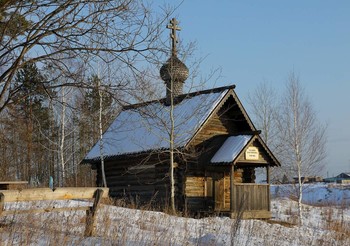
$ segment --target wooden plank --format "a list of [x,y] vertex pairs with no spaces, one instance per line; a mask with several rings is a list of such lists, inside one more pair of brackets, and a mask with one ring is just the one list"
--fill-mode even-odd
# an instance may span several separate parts
[[[47,188],[23,189],[25,190],[5,190],[1,192],[4,194],[4,202],[9,202],[30,201],[53,200],[58,200],[81,199],[88,199],[93,198],[94,192],[96,191],[96,187],[73,187],[71,188],[56,188],[53,192],[51,189]],[[100,188],[105,191],[103,197],[108,197],[108,193],[109,189],[107,188]]]

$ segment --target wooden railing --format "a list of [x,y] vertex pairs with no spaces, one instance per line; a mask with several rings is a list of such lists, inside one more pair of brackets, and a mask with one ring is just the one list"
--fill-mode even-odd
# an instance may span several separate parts
[[[97,210],[100,202],[103,197],[105,198],[108,197],[109,188],[85,187],[72,187],[70,188],[57,188],[54,190],[47,188],[25,189],[21,190],[0,190],[0,216],[15,214],[30,213],[59,212],[64,211],[69,211],[86,210],[86,224],[85,231],[84,235],[88,237],[94,235],[96,224],[96,220]],[[73,199],[94,199],[93,206],[66,207],[54,208],[56,207],[49,206],[45,208],[35,209],[30,208],[25,210],[5,210],[5,203],[10,202],[18,202],[39,201],[68,200]]]
[[270,211],[270,188],[268,184],[235,184],[233,187],[233,211],[237,212],[238,211],[257,211],[261,210]]

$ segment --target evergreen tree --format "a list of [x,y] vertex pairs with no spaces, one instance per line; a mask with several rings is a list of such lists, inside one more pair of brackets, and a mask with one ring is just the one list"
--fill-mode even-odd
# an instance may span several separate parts
[[9,109],[9,118],[8,125],[17,129],[12,137],[15,141],[9,148],[17,149],[17,158],[12,161],[17,163],[16,177],[20,179],[29,180],[30,182],[41,183],[48,178],[47,176],[49,172],[48,167],[48,163],[46,159],[48,151],[46,149],[47,137],[52,134],[51,127],[52,116],[50,112],[48,99],[55,94],[45,88],[45,78],[34,63],[27,63],[16,75],[14,85],[11,91],[17,91]]
[[0,0],[0,42],[4,42],[3,41],[6,37],[15,38],[24,33],[30,27],[31,23],[30,21],[26,19],[26,17],[22,15],[19,11],[14,11],[14,9],[10,7],[18,4],[19,0]]

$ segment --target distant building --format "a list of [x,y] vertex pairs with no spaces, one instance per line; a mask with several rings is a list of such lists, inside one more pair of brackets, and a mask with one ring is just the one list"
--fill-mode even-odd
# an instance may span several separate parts
[[350,184],[350,172],[346,173],[342,173],[336,176],[337,177],[326,178],[322,180],[325,182],[330,183],[334,182],[335,183],[344,183],[342,184],[346,183]]
[[[304,183],[309,183],[322,182],[323,180],[323,178],[319,176],[307,176],[305,177],[301,177],[301,181]],[[295,177],[293,178],[295,183],[299,182],[298,181],[298,177]]]

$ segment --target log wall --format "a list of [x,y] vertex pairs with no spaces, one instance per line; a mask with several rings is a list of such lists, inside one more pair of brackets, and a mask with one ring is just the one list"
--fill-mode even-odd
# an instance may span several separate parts
[[[107,185],[110,189],[110,196],[118,198],[124,198],[139,205],[148,204],[151,202],[158,207],[164,207],[168,205],[170,194],[169,165],[166,161],[167,159],[158,155],[145,155],[121,159],[113,161],[110,160],[105,162],[105,170]],[[183,204],[183,169],[176,167],[174,171],[176,201],[180,202],[177,205],[180,209]],[[97,181],[99,186],[102,186],[102,181],[101,171],[98,170]],[[176,162],[174,166],[178,166]]]
[[187,210],[193,211],[197,211],[205,209],[207,203],[206,186],[207,181],[205,177],[201,177],[187,176],[186,178],[184,191],[186,199],[185,198],[186,206]]
[[[151,159],[144,162],[144,158],[140,157],[139,159],[135,158],[137,161],[128,159],[113,161],[107,161],[105,164],[105,169],[107,185],[110,189],[110,195],[114,197],[120,197],[132,199],[136,199],[137,196],[138,201],[145,202],[149,201],[154,196],[158,194],[164,196],[166,192],[166,182],[164,178],[166,173],[169,171],[163,165],[158,163],[151,158]],[[100,177],[98,179],[101,183],[101,173],[99,172],[98,176]]]

